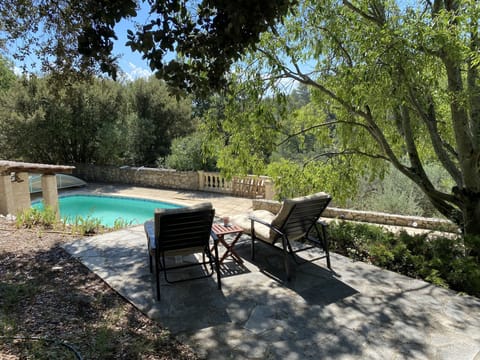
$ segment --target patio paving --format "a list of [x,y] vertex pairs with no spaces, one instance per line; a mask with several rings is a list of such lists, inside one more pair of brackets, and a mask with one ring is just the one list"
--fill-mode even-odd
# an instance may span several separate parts
[[[222,267],[222,290],[218,291],[215,277],[171,285],[162,281],[160,303],[154,300],[154,280],[149,272],[145,237],[142,225],[110,233],[82,239],[64,245],[65,249],[97,274],[114,289],[148,316],[158,321],[182,341],[191,345],[200,356],[210,359],[445,359],[480,360],[480,300],[438,287],[335,254],[331,256],[333,273],[326,268],[324,258],[299,266],[293,265],[293,279],[288,284],[282,281],[284,272],[282,254],[269,246],[258,244],[257,258],[250,262],[249,238],[244,235],[236,248],[245,261],[243,267],[228,259]],[[230,215],[248,210],[251,200],[208,194],[135,188],[154,198],[161,196],[164,201],[180,197],[187,202],[204,201],[206,197],[213,203],[219,216]],[[195,261],[195,257],[183,257],[171,261]],[[98,186],[94,191],[109,192],[112,188]],[[132,188],[116,188],[114,192],[128,193]],[[315,251],[305,256],[316,256]]]

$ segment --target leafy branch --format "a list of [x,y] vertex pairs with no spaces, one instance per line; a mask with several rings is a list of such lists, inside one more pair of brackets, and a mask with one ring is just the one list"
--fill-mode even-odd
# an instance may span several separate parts
[[358,126],[366,129],[367,127],[363,124],[358,122],[348,121],[337,120],[333,121],[328,121],[324,123],[320,124],[313,125],[309,127],[305,128],[294,133],[288,135],[285,139],[275,145],[279,146],[284,144],[290,140],[295,137],[306,133],[313,130],[321,128],[335,126],[333,125],[340,124],[356,125]]

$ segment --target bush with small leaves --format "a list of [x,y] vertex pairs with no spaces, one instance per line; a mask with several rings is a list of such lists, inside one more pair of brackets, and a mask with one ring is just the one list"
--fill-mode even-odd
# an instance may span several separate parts
[[428,233],[415,235],[411,235],[404,231],[396,235],[377,226],[340,221],[331,223],[328,229],[332,251],[351,257],[355,260],[366,261],[380,267],[400,273],[411,277],[423,279],[436,285],[449,288],[476,296],[480,296],[480,237],[469,237],[455,236],[435,237]]

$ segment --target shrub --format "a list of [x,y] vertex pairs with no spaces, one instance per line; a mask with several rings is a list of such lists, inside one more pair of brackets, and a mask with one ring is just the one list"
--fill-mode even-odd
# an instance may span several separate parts
[[18,214],[16,218],[16,225],[18,228],[21,227],[31,228],[34,226],[41,226],[45,228],[51,228],[58,222],[57,218],[56,213],[53,208],[44,204],[44,208],[41,210],[34,208],[25,209]]
[[[91,235],[100,232],[104,227],[101,223],[100,219],[92,217],[90,215],[84,218],[80,216],[76,216],[73,220],[67,217],[63,218],[60,221],[52,207],[44,205],[43,209],[32,208],[26,209],[17,214],[16,223],[17,228],[23,227],[30,228],[39,226],[46,229],[59,228],[63,231],[67,231],[74,234],[87,235]],[[119,228],[123,225],[127,225],[126,221],[115,223],[115,229]]]
[[181,171],[191,171],[200,170],[211,171],[216,170],[215,166],[216,160],[214,156],[204,154],[203,147],[204,140],[202,133],[195,133],[181,138],[177,138],[172,141],[171,154],[165,158],[165,164],[167,167]]
[[331,242],[330,244],[331,250],[350,257],[356,260],[361,260],[359,261],[367,260],[368,256],[366,249],[367,240],[373,227],[369,227],[368,225],[361,224],[355,225],[352,223],[342,221],[337,223],[331,223],[328,229]]
[[101,220],[89,215],[85,217],[79,216],[75,217],[71,223],[68,219],[64,219],[65,223],[70,222],[71,224],[72,233],[77,233],[83,236],[86,235],[92,235],[98,233],[102,230],[103,226],[101,224]]
[[396,235],[381,228],[373,225],[342,222],[332,222],[329,227],[330,242],[332,250],[357,260],[366,261],[386,269],[398,272],[411,277],[420,278],[439,286],[448,287],[457,291],[465,292],[475,296],[480,296],[480,237],[433,237],[428,234],[410,235],[404,231]]
[[[372,179],[368,176],[363,176],[358,179],[358,188],[357,195],[348,201],[347,206],[354,209],[377,211],[397,214],[423,216],[430,217],[442,217],[419,187],[408,179],[396,169],[392,165],[383,176]],[[426,163],[425,170],[435,187],[445,192],[449,192],[453,185],[448,174],[442,166],[436,163]]]

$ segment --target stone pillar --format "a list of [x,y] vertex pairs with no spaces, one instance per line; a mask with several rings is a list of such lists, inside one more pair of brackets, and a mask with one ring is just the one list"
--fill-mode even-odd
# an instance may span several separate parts
[[204,180],[205,176],[204,175],[204,171],[198,171],[198,190],[203,191],[204,189]]
[[265,179],[265,183],[264,181],[265,187],[265,200],[273,200],[275,196],[275,188],[274,183],[272,179]]
[[51,207],[55,212],[58,218],[59,216],[59,211],[58,196],[56,176],[55,174],[51,175],[52,174],[44,174],[41,179],[42,187],[42,194],[43,200],[45,205]]
[[11,179],[11,175],[0,174],[0,214],[5,215],[9,214],[13,214],[14,204],[14,196]]
[[14,206],[10,213],[15,214],[22,211],[30,208],[31,206],[30,190],[29,185],[29,172],[19,172],[15,174],[15,180],[11,183],[13,191],[15,202]]

